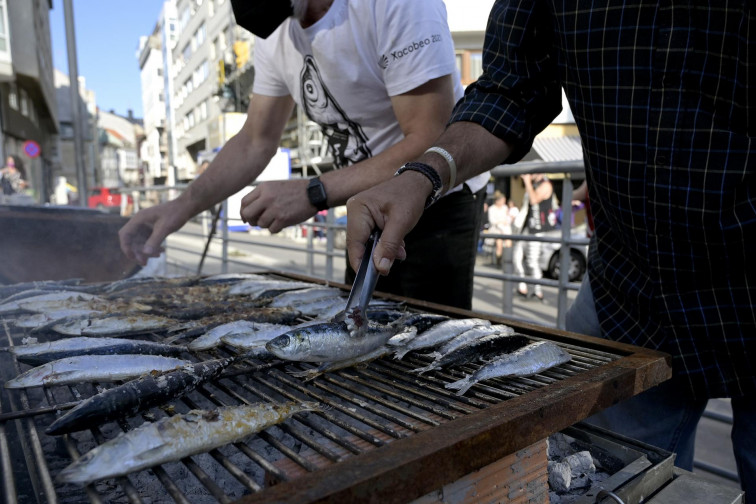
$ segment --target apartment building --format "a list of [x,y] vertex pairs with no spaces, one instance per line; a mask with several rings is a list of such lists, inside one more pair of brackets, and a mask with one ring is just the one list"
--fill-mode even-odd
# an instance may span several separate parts
[[162,48],[162,39],[158,23],[152,35],[140,38],[139,60],[142,95],[144,133],[145,137],[139,153],[142,164],[143,175],[148,182],[158,181],[167,174],[168,150],[168,132],[166,128],[165,86],[164,75],[165,67]]
[[[65,177],[66,181],[75,186],[78,182],[77,163],[74,142],[74,126],[72,97],[70,88],[71,84],[69,76],[55,68],[54,73],[55,94],[57,105],[57,115],[59,123],[59,133],[57,137],[57,151],[54,160],[53,177]],[[77,104],[82,128],[81,134],[83,151],[82,158],[85,168],[84,173],[88,175],[87,186],[99,185],[99,181],[95,180],[99,163],[99,154],[97,128],[97,108],[95,91],[86,88],[86,80],[83,76],[79,76],[78,88],[79,92],[79,99]]]
[[58,131],[58,124],[54,84],[49,16],[52,0],[0,0],[0,160],[11,154],[17,154],[23,159],[31,191],[38,202],[46,202],[52,189],[52,169],[56,148],[55,136]]

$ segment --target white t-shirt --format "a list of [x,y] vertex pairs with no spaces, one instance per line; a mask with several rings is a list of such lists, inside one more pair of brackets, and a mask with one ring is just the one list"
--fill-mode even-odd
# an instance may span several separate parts
[[[454,76],[456,100],[462,97],[463,91],[456,67],[453,44],[446,19],[446,9],[442,0],[334,0],[327,13],[312,26],[305,28],[290,17],[266,39],[255,39],[255,75],[253,93],[270,96],[291,96],[311,120],[319,124],[327,138],[336,168],[356,163],[383,151],[404,137],[393,110],[390,97],[411,91],[429,80],[450,74]],[[467,185],[475,192],[484,186],[490,176],[486,173],[469,180]]]

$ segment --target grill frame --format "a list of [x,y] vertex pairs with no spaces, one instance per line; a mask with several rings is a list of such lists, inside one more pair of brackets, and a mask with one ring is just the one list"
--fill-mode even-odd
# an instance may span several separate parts
[[[527,378],[513,388],[527,391],[468,414],[459,414],[456,418],[443,420],[443,414],[455,415],[439,407],[439,424],[413,432],[405,427],[412,424],[412,416],[398,433],[379,433],[368,449],[329,464],[300,462],[304,468],[292,478],[286,474],[276,475],[275,467],[270,467],[271,480],[280,480],[274,485],[234,501],[241,503],[276,502],[405,502],[420,497],[573,424],[615,403],[633,396],[671,377],[668,355],[655,351],[510,320],[505,318],[379,293],[382,298],[403,302],[410,310],[435,312],[457,317],[478,317],[505,324],[530,337],[550,339],[570,349],[570,353],[607,354],[614,356],[610,361],[560,378],[560,374],[544,387],[544,379],[532,380],[532,387]],[[15,422],[16,428],[29,436],[23,451],[27,461],[27,470],[38,473],[32,480],[38,495],[44,494],[49,502],[55,502],[56,491],[41,444],[34,417],[28,414],[32,409],[22,393],[18,393],[20,405],[9,404],[21,415]],[[365,370],[352,368],[329,373],[302,387],[325,393],[335,382],[374,379],[373,373],[398,373],[410,381],[432,382],[435,375],[419,378],[406,372],[424,363],[412,357],[408,362],[383,360],[370,364]],[[305,276],[268,270],[267,275],[319,284],[326,282]],[[8,464],[5,428],[9,419],[0,423],[0,462]],[[140,502],[137,492],[126,478],[118,478],[129,501]],[[491,389],[502,396],[510,395],[508,381],[495,380]],[[396,382],[396,391],[391,390],[391,381],[387,379],[379,385],[400,396],[408,385]],[[162,465],[155,472],[167,487],[175,483],[166,475],[161,477]],[[101,502],[93,488],[85,490],[91,502]],[[275,369],[267,373],[277,379],[279,373],[291,381],[297,380]],[[486,394],[468,392],[473,404]],[[76,447],[66,435],[67,450],[76,454]],[[396,406],[412,413],[412,404],[406,407],[395,400]],[[13,486],[5,481],[6,501]],[[262,433],[268,442],[275,443],[275,437]],[[286,423],[282,431],[297,431]],[[5,409],[2,395],[0,399],[0,414]],[[347,285],[328,283],[347,291]],[[213,481],[200,481],[208,488]],[[219,496],[218,502],[232,502]],[[392,395],[382,399],[390,404]],[[177,502],[190,502],[173,496]],[[334,457],[326,452],[321,458]],[[340,410],[330,416],[342,415]]]

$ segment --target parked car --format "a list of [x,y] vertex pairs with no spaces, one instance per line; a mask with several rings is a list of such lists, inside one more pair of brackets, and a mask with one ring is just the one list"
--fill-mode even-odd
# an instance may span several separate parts
[[[104,187],[94,187],[91,191],[88,200],[88,208],[95,208],[102,211],[121,212],[122,204],[122,195],[113,189]],[[132,197],[127,195],[126,206],[127,208],[133,208],[133,201]]]
[[[560,250],[562,246],[558,243],[544,243],[542,245],[542,250],[539,262],[541,268],[548,278],[558,279],[559,275]],[[577,282],[581,281],[586,269],[588,249],[588,245],[570,245],[569,280],[573,282]],[[573,228],[571,232],[571,239],[586,239],[586,233],[585,224]],[[560,238],[562,231],[560,229],[542,233],[546,236]]]

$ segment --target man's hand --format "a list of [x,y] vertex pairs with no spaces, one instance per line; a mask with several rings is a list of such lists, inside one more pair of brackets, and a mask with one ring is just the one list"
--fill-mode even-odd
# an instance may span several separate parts
[[240,212],[242,220],[251,225],[269,229],[271,233],[276,233],[288,226],[306,221],[317,213],[317,209],[311,205],[307,196],[307,186],[309,182],[306,178],[302,180],[292,180],[272,181],[260,183],[256,188],[242,199]]
[[142,210],[132,217],[119,231],[119,237],[121,249],[126,256],[144,266],[150,257],[157,257],[163,252],[162,243],[169,234],[181,228],[188,219],[181,210],[181,205],[176,199],[162,204]]
[[382,235],[377,245],[373,259],[380,274],[387,275],[395,260],[405,260],[407,255],[404,246],[404,238],[418,222],[423,213],[425,202],[432,189],[432,184],[424,175],[414,172],[406,172],[356,195],[347,201],[347,248],[351,266],[357,271],[365,250],[365,244],[374,228],[382,228]]

